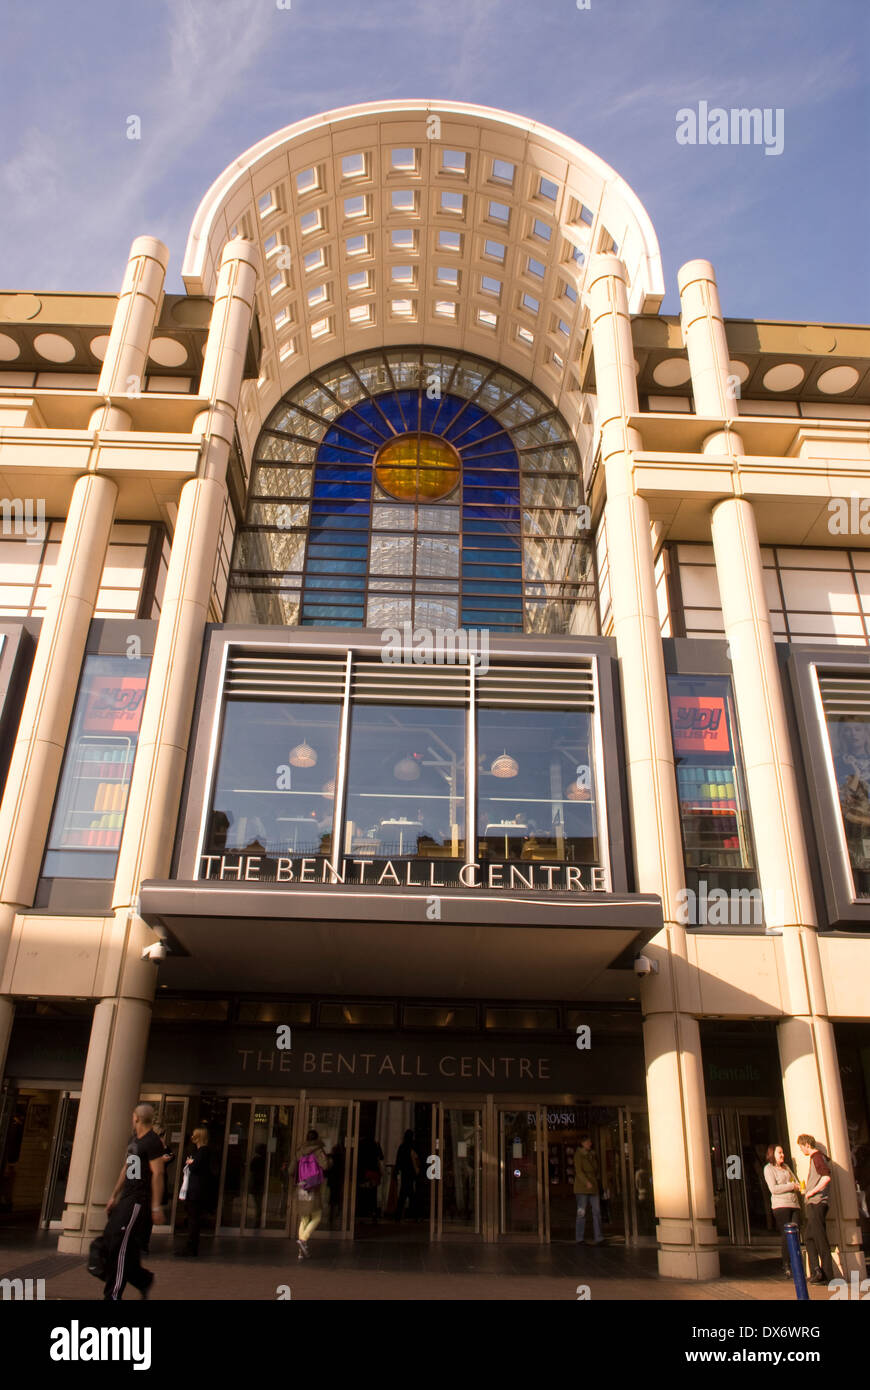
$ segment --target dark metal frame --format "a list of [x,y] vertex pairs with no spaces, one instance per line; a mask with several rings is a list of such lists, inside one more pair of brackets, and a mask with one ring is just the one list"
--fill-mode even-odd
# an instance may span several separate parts
[[819,667],[849,675],[865,672],[870,679],[870,652],[863,648],[800,646],[791,649],[787,668],[806,773],[811,821],[827,921],[820,923],[821,927],[869,931],[870,927],[870,901],[856,898],[845,842],[844,831],[816,673]]

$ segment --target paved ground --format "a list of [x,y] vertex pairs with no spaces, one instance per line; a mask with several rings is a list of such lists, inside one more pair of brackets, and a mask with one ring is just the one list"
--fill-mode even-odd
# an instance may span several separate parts
[[[314,1236],[310,1261],[298,1262],[296,1245],[281,1238],[204,1238],[198,1259],[174,1259],[170,1237],[154,1237],[146,1266],[156,1274],[153,1298],[169,1300],[276,1300],[280,1286],[288,1287],[293,1300],[414,1301],[449,1300],[576,1301],[578,1285],[586,1284],[594,1300],[655,1301],[796,1301],[793,1285],[780,1275],[778,1252],[773,1246],[754,1251],[722,1250],[720,1279],[704,1283],[659,1279],[654,1248],[628,1249],[620,1245],[488,1245],[449,1241],[431,1245],[411,1226],[404,1232],[387,1232],[350,1243]],[[83,1257],[57,1254],[55,1236],[0,1231],[0,1277],[45,1278],[47,1299],[92,1300],[101,1296],[101,1286],[86,1272]],[[813,1301],[829,1300],[827,1287],[810,1287]],[[139,1299],[131,1288],[126,1297]]]

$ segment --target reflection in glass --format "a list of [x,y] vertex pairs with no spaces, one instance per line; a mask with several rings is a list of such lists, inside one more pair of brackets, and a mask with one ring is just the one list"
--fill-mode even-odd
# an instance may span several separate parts
[[[493,709],[481,708],[478,714],[478,859],[595,864],[599,862],[595,780],[591,744],[593,719],[589,713],[563,710]],[[499,759],[507,755],[519,768],[514,776],[499,776]]]
[[[300,703],[269,701],[229,700],[225,707],[221,747],[205,854],[226,856],[239,854],[280,856],[330,853],[332,832],[333,796],[323,790],[336,775],[340,705],[324,702]],[[306,767],[289,765],[290,750],[304,742],[316,752],[316,764]]]
[[84,663],[42,872],[45,877],[75,877],[106,880],[114,875],[145,698],[150,660],[143,658],[88,656]]
[[351,725],[345,853],[361,858],[455,858],[464,856],[465,836],[465,711],[461,708],[435,708],[395,705],[355,705]]
[[828,717],[827,727],[834,765],[835,777],[847,848],[856,896],[864,898],[870,897],[870,719],[852,715],[840,719]]

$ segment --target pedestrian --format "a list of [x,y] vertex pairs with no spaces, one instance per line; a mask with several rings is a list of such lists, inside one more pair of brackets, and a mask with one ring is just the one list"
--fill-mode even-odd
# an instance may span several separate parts
[[310,1258],[309,1240],[323,1217],[324,1175],[328,1166],[328,1160],[323,1143],[315,1129],[308,1129],[306,1140],[297,1153],[295,1167],[295,1177],[300,1216],[297,1243],[300,1260]]
[[828,1241],[826,1227],[831,1179],[831,1171],[827,1158],[818,1148],[813,1135],[803,1134],[798,1137],[797,1143],[802,1153],[809,1158],[809,1168],[805,1190],[806,1214],[807,1224],[805,1241],[810,1269],[811,1282],[818,1284],[830,1283],[834,1277],[830,1246]]
[[179,1257],[196,1257],[199,1253],[199,1244],[203,1212],[209,1199],[211,1183],[211,1166],[208,1145],[208,1130],[204,1127],[198,1127],[192,1131],[193,1154],[186,1158],[184,1166],[184,1176],[179,1197],[185,1204],[188,1220],[186,1245],[174,1253]]
[[600,1168],[598,1159],[593,1150],[593,1141],[589,1135],[583,1135],[574,1154],[574,1191],[576,1198],[576,1212],[575,1237],[576,1243],[582,1243],[584,1238],[587,1205],[591,1205],[593,1230],[593,1245],[601,1244],[603,1240],[601,1225],[600,1198],[599,1194],[600,1180]]
[[786,1163],[784,1151],[781,1145],[770,1145],[766,1151],[766,1162],[763,1172],[764,1179],[771,1194],[771,1207],[773,1218],[781,1237],[781,1250],[784,1275],[791,1278],[791,1269],[788,1245],[784,1226],[790,1222],[799,1224],[800,1184],[795,1174]]
[[141,1266],[141,1254],[148,1252],[152,1223],[163,1224],[163,1200],[166,1167],[164,1145],[153,1129],[154,1107],[148,1104],[139,1104],[133,1112],[133,1133],[120,1174],[106,1207],[108,1219],[103,1236],[109,1252],[103,1298],[113,1301],[121,1301],[126,1283],[130,1283],[147,1299],[155,1275]]
[[420,1173],[420,1158],[414,1142],[414,1134],[410,1128],[404,1132],[403,1140],[397,1151],[394,1171],[398,1176],[400,1186],[398,1192],[394,1217],[396,1222],[400,1222],[405,1202],[409,1203],[409,1215],[414,1215],[414,1202],[417,1179]]

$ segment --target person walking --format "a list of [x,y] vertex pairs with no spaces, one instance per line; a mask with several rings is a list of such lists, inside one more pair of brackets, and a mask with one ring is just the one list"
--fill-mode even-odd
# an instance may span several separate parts
[[781,1145],[770,1145],[766,1152],[766,1162],[763,1172],[764,1179],[770,1191],[772,1215],[781,1237],[781,1250],[784,1275],[791,1277],[790,1259],[785,1227],[790,1221],[799,1224],[800,1184],[795,1174],[786,1163],[784,1151]]
[[400,1184],[394,1217],[397,1224],[401,1219],[405,1203],[407,1200],[410,1215],[414,1215],[414,1201],[417,1181],[420,1171],[420,1158],[414,1142],[414,1135],[412,1129],[406,1129],[402,1142],[397,1151],[394,1171],[398,1176]]
[[197,1127],[191,1134],[195,1152],[186,1158],[180,1200],[184,1200],[188,1219],[187,1238],[184,1248],[175,1252],[178,1257],[197,1257],[199,1253],[199,1244],[203,1212],[209,1200],[212,1176],[208,1140],[208,1130],[204,1127]]
[[103,1299],[120,1302],[127,1282],[138,1289],[143,1298],[147,1298],[155,1276],[141,1266],[141,1253],[147,1253],[153,1223],[162,1224],[165,1177],[164,1145],[153,1129],[154,1109],[150,1104],[139,1104],[133,1112],[133,1133],[120,1174],[106,1207],[108,1221],[103,1235],[109,1250]]
[[300,1216],[297,1241],[300,1261],[310,1257],[309,1240],[323,1217],[324,1175],[328,1166],[328,1160],[323,1143],[316,1129],[308,1129],[306,1140],[297,1153],[295,1167],[295,1177]]
[[576,1212],[575,1235],[576,1243],[582,1243],[584,1238],[587,1206],[592,1206],[593,1244],[597,1245],[603,1242],[600,1208],[600,1168],[598,1159],[593,1150],[593,1141],[589,1135],[583,1135],[574,1154],[574,1182],[573,1187],[576,1198]]
[[830,1283],[834,1276],[831,1254],[826,1228],[831,1179],[831,1171],[827,1158],[818,1148],[813,1135],[803,1134],[796,1141],[803,1155],[809,1157],[809,1167],[805,1191],[807,1226],[805,1240],[812,1283],[819,1284]]

